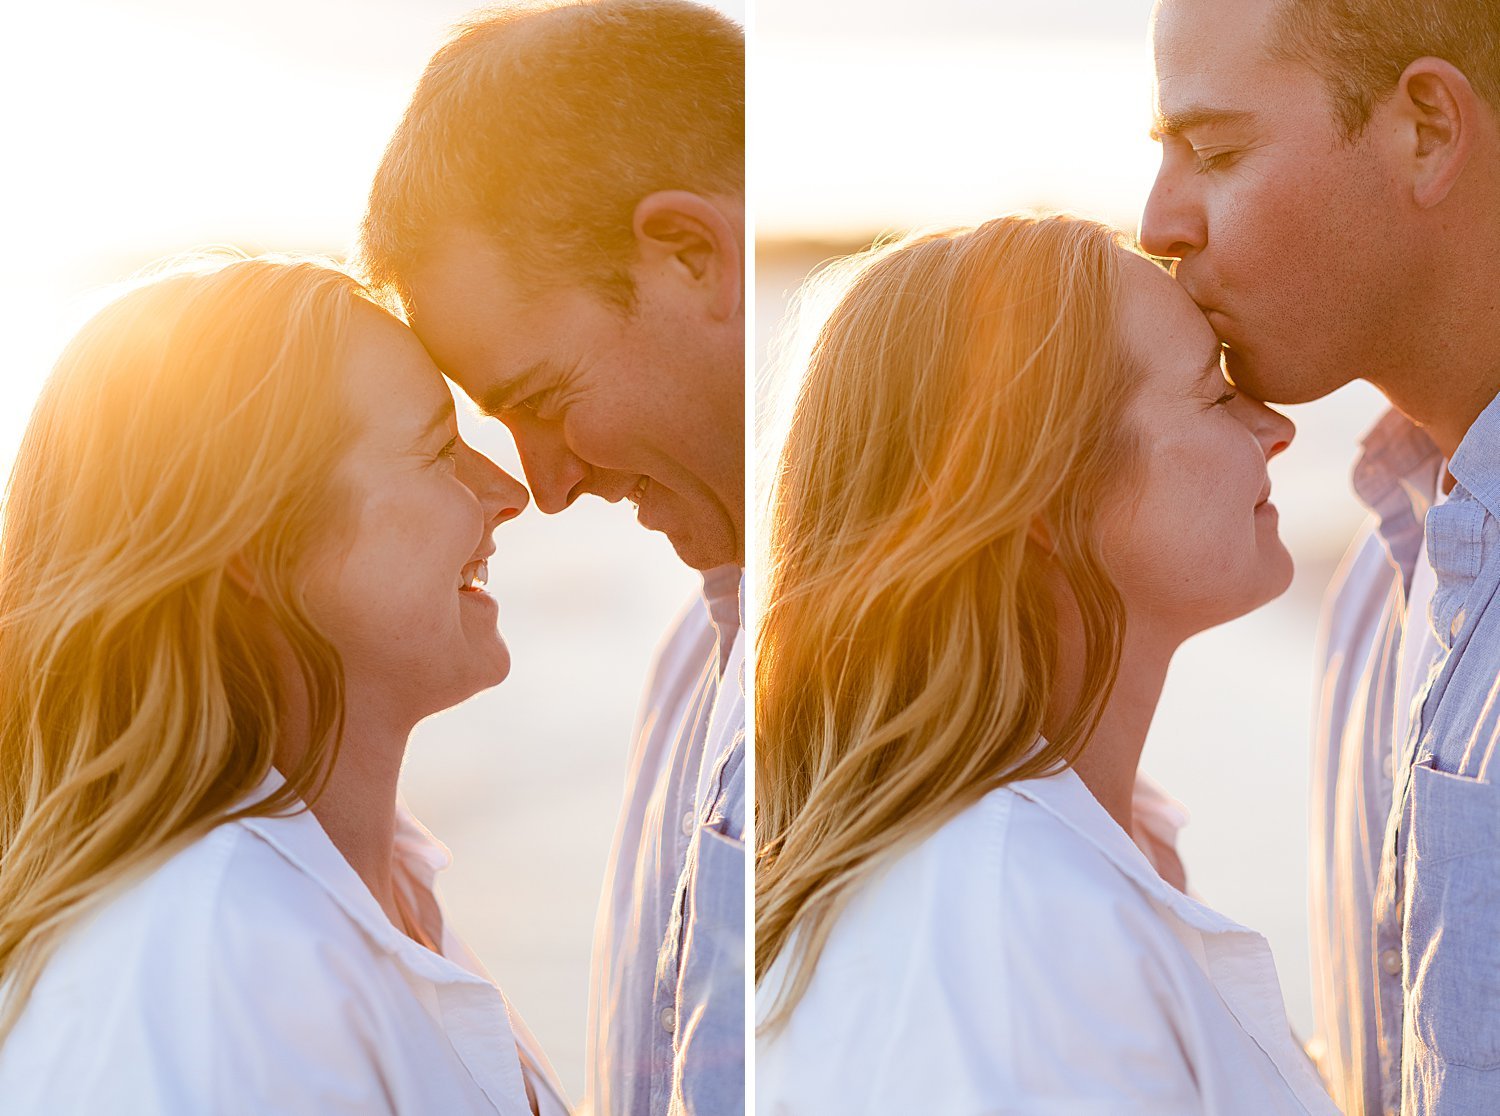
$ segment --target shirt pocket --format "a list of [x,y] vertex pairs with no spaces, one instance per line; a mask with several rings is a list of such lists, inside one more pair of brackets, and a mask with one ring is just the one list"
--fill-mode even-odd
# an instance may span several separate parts
[[1500,1068],[1500,950],[1500,786],[1420,765],[1412,768],[1403,955],[1405,978],[1405,1033],[1430,1057],[1445,1064],[1485,1070]]
[[745,977],[745,919],[746,845],[704,824],[695,835],[693,873],[689,887],[688,923],[683,938],[682,965],[678,983],[673,1113],[729,1113],[743,1110],[746,994]]

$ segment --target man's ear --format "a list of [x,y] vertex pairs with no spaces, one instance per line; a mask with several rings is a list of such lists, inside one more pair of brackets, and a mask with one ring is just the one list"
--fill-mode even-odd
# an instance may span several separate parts
[[1465,75],[1450,63],[1438,58],[1422,57],[1410,63],[1400,77],[1392,103],[1400,123],[1400,135],[1410,171],[1413,201],[1422,209],[1430,209],[1444,201],[1463,172],[1471,155],[1480,118],[1481,102]]
[[637,269],[669,279],[704,296],[707,310],[715,320],[725,321],[741,308],[744,290],[742,234],[728,215],[706,197],[689,191],[669,190],[649,194],[638,203],[633,213],[633,230],[637,247]]

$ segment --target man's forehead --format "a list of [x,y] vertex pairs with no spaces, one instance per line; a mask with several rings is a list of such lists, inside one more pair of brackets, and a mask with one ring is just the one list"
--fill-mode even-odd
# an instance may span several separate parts
[[1207,81],[1261,68],[1271,61],[1269,50],[1274,23],[1281,0],[1160,0],[1153,14],[1152,37],[1158,82]]

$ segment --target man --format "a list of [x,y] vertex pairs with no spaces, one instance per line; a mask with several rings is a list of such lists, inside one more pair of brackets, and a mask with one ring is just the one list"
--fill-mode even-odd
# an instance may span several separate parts
[[1360,377],[1379,387],[1394,407],[1366,439],[1354,486],[1374,514],[1331,589],[1313,775],[1312,918],[1315,990],[1329,1086],[1346,1113],[1500,1112],[1500,598],[1500,43],[1500,4],[1493,0],[1160,0],[1154,28],[1161,168],[1141,224],[1147,250],[1177,260],[1176,274],[1223,339],[1229,376],[1252,394],[1283,403],[1307,402]]
[[633,501],[641,525],[664,532],[683,561],[703,572],[704,593],[671,634],[657,660],[629,763],[627,788],[600,907],[592,979],[586,1110],[598,1116],[741,1112],[744,1105],[744,890],[745,886],[744,639],[740,625],[744,539],[743,34],[736,25],[710,9],[674,0],[604,0],[486,14],[465,26],[432,59],[376,174],[363,231],[363,255],[373,282],[396,290],[411,324],[442,369],[513,434],[536,503],[544,513],[561,512],[582,494]]

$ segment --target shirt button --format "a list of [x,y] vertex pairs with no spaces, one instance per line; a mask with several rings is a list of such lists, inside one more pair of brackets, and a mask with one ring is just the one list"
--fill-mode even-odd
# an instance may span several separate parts
[[1391,948],[1382,952],[1379,959],[1382,970],[1388,975],[1395,976],[1401,972],[1401,957],[1399,951]]
[[675,1009],[671,1007],[664,1007],[659,1014],[659,1020],[662,1028],[666,1033],[671,1034],[675,1032],[676,1018],[675,1013]]
[[1460,609],[1454,618],[1450,627],[1450,635],[1455,639],[1462,629],[1466,616],[1466,610]]
[[1383,760],[1383,768],[1384,774],[1388,779],[1393,777],[1393,759],[1388,753]]
[[688,811],[683,816],[681,823],[681,831],[684,836],[691,836],[695,828],[696,818],[693,811]]

